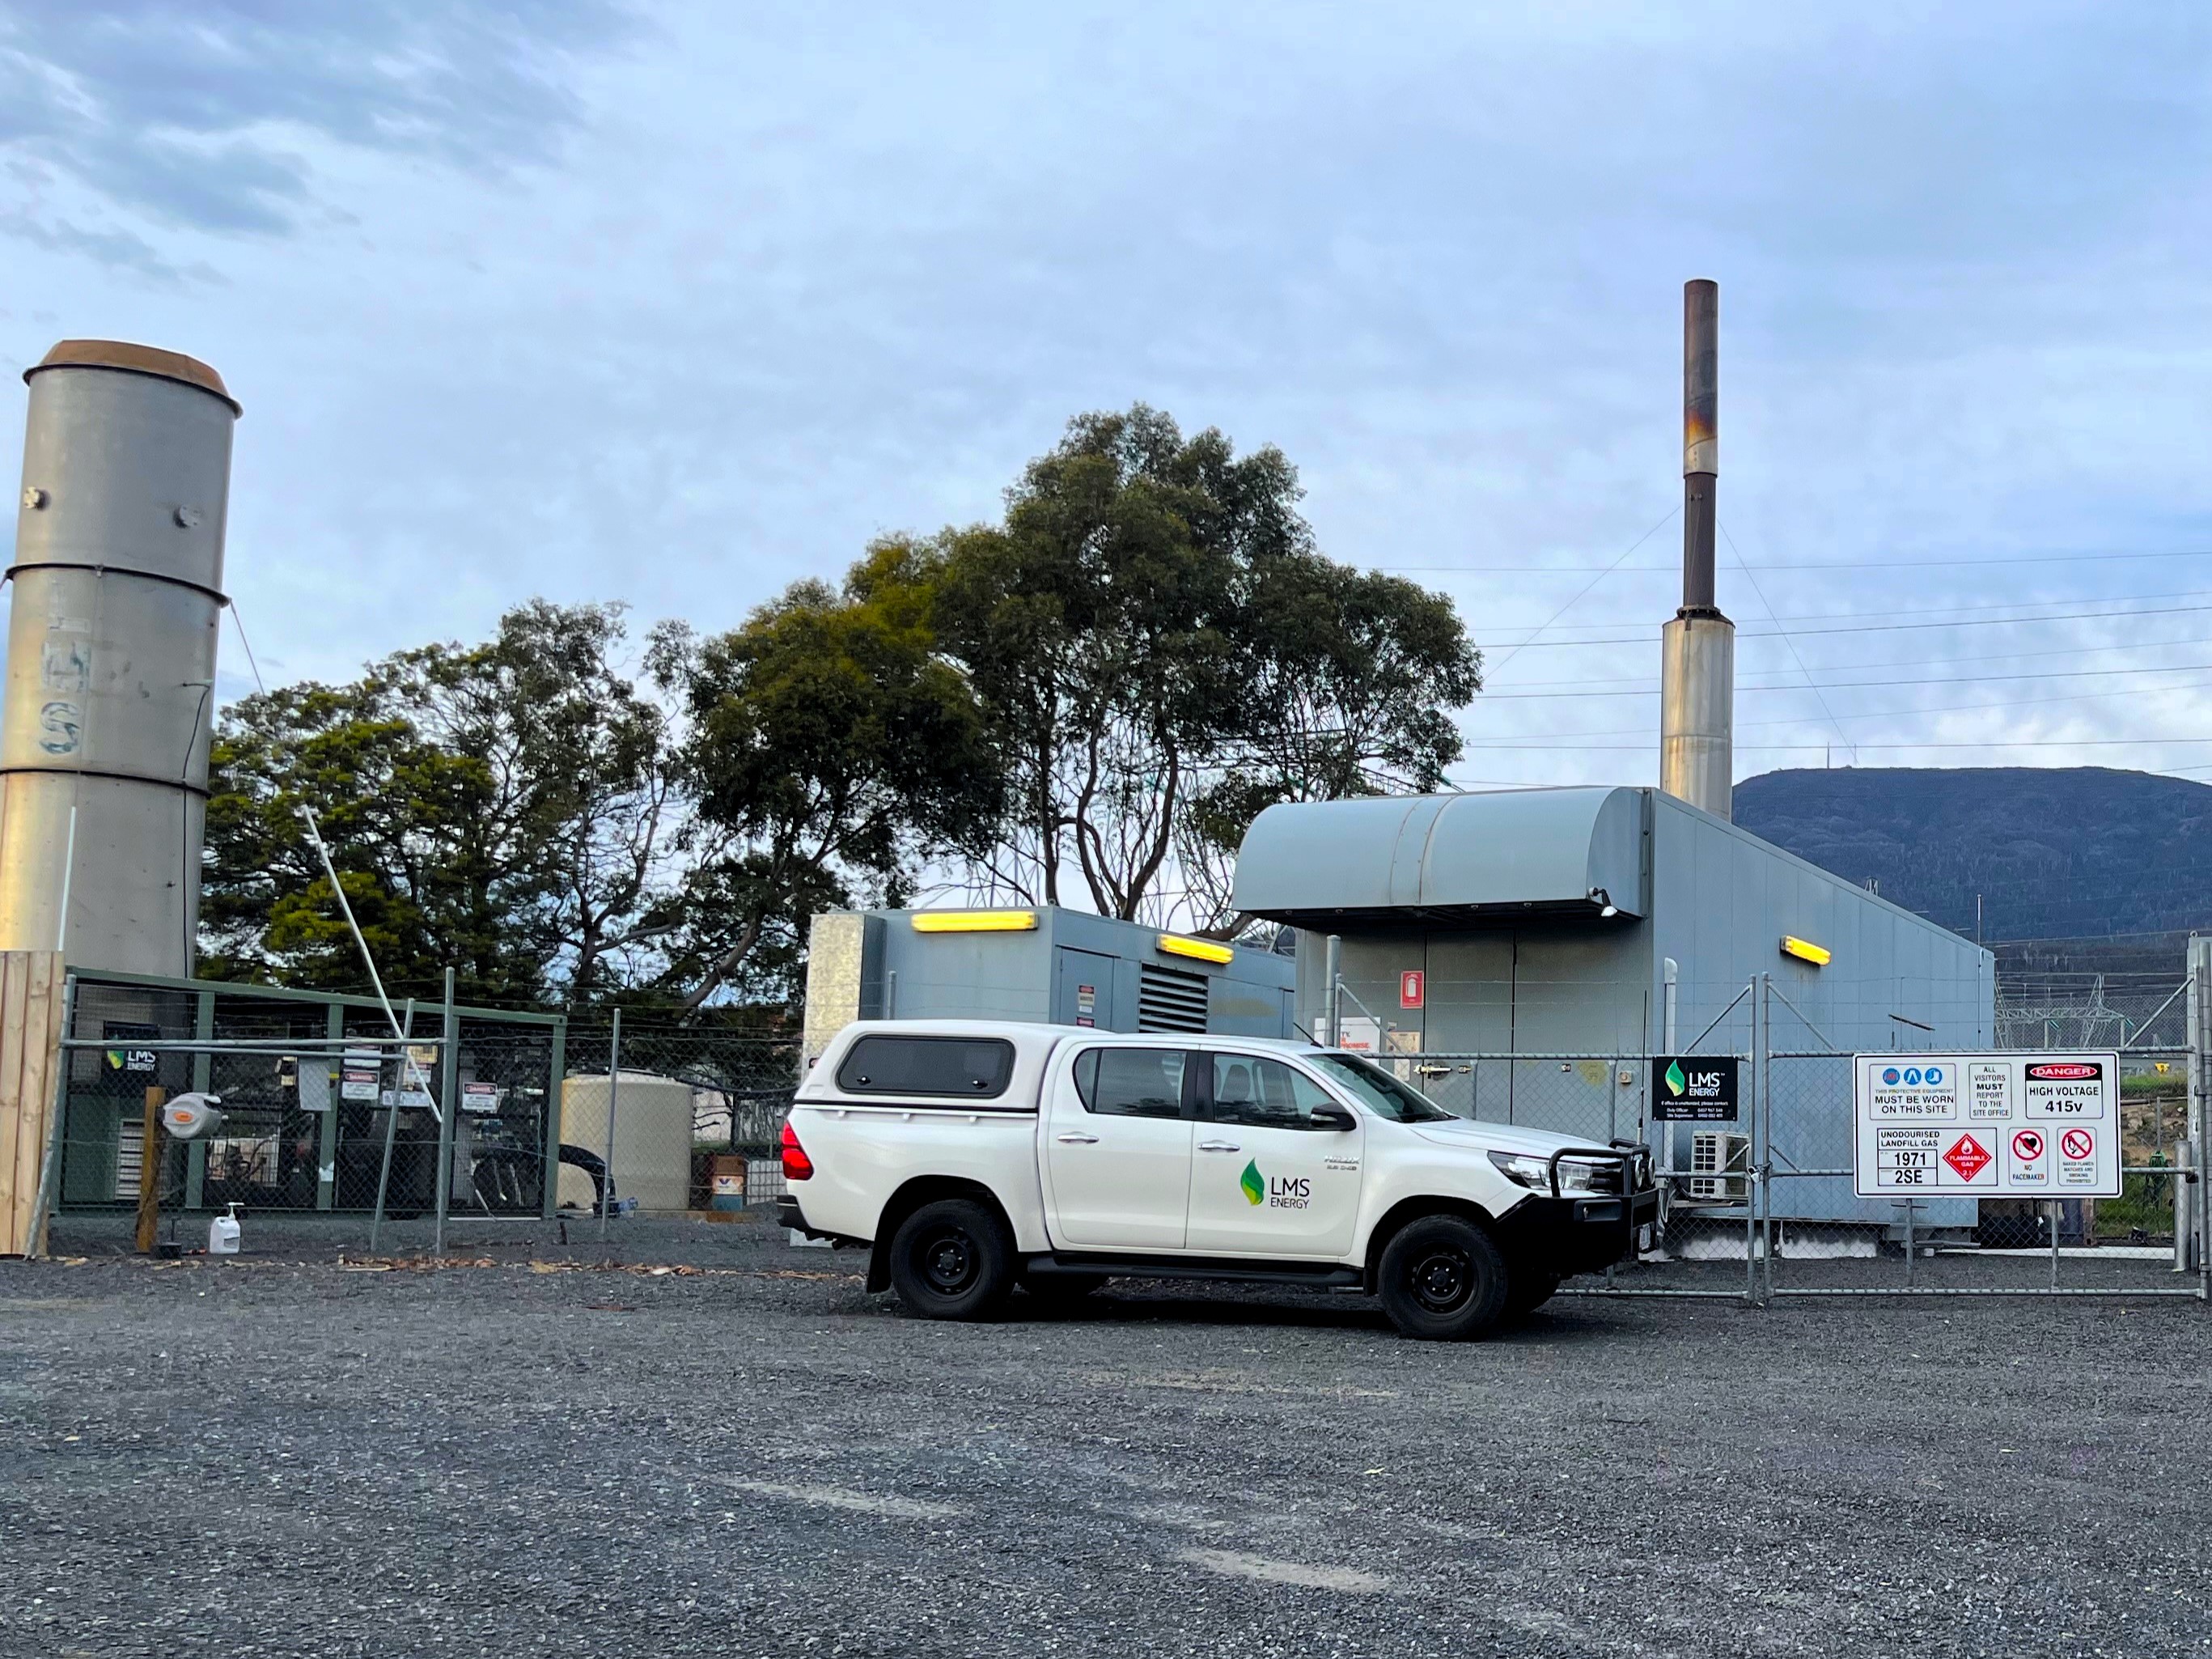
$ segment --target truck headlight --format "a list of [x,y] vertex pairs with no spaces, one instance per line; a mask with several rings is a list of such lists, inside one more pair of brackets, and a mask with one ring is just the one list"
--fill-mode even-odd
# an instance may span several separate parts
[[[1552,1189],[1550,1161],[1547,1158],[1494,1151],[1489,1154],[1492,1163],[1506,1178],[1524,1188],[1549,1194]],[[1559,1191],[1563,1194],[1595,1193],[1600,1191],[1598,1166],[1589,1162],[1563,1158],[1559,1164]]]

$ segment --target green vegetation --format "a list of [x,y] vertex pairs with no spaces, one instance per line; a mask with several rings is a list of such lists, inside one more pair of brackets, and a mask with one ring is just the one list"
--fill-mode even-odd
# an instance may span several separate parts
[[1240,457],[1217,430],[1186,439],[1167,415],[1144,407],[1075,419],[1060,444],[1024,470],[1000,522],[878,541],[837,586],[803,581],[718,635],[673,621],[648,630],[637,664],[621,606],[529,604],[507,613],[489,641],[429,645],[376,662],[349,684],[280,687],[226,709],[216,738],[204,892],[204,972],[350,988],[362,974],[299,809],[316,811],[346,892],[395,994],[434,995],[449,963],[466,999],[580,1006],[612,1000],[681,1014],[792,1000],[811,914],[850,902],[903,903],[924,888],[996,902],[1060,903],[1232,937],[1249,922],[1229,906],[1231,862],[1250,819],[1273,803],[1434,788],[1462,750],[1453,714],[1480,690],[1480,659],[1449,601],[1404,580],[1331,562],[1315,548],[1291,465],[1273,447]]

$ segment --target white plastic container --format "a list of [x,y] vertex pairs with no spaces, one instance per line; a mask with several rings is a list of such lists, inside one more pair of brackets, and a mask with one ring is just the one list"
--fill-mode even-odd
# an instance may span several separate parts
[[209,1255],[234,1255],[240,1252],[241,1231],[240,1224],[235,1215],[236,1205],[232,1203],[226,1214],[216,1218],[211,1221],[209,1232],[208,1252]]

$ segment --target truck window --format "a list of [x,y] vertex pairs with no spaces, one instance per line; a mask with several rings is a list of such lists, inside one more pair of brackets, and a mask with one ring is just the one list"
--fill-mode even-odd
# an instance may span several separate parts
[[1454,1115],[1443,1110],[1412,1086],[1368,1061],[1341,1053],[1326,1053],[1310,1055],[1310,1060],[1382,1117],[1399,1122],[1449,1121]]
[[1007,1087],[1013,1060],[1012,1043],[1003,1040],[882,1035],[863,1036],[856,1041],[838,1067],[837,1085],[846,1092],[991,1098],[1002,1094]]
[[1334,1103],[1319,1085],[1280,1060],[1245,1054],[1218,1054],[1212,1055],[1212,1120],[1218,1122],[1289,1129],[1311,1129],[1310,1112],[1316,1106]]
[[1174,1119],[1181,1117],[1186,1054],[1179,1050],[1114,1047],[1091,1048],[1077,1057],[1073,1069],[1078,1092],[1086,1110],[1094,1114]]

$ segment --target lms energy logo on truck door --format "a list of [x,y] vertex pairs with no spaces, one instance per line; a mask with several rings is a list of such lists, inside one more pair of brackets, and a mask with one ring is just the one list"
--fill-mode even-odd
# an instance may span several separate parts
[[1265,1177],[1255,1160],[1248,1163],[1241,1176],[1239,1184],[1249,1203],[1255,1207],[1305,1209],[1310,1202],[1310,1181],[1304,1177]]

